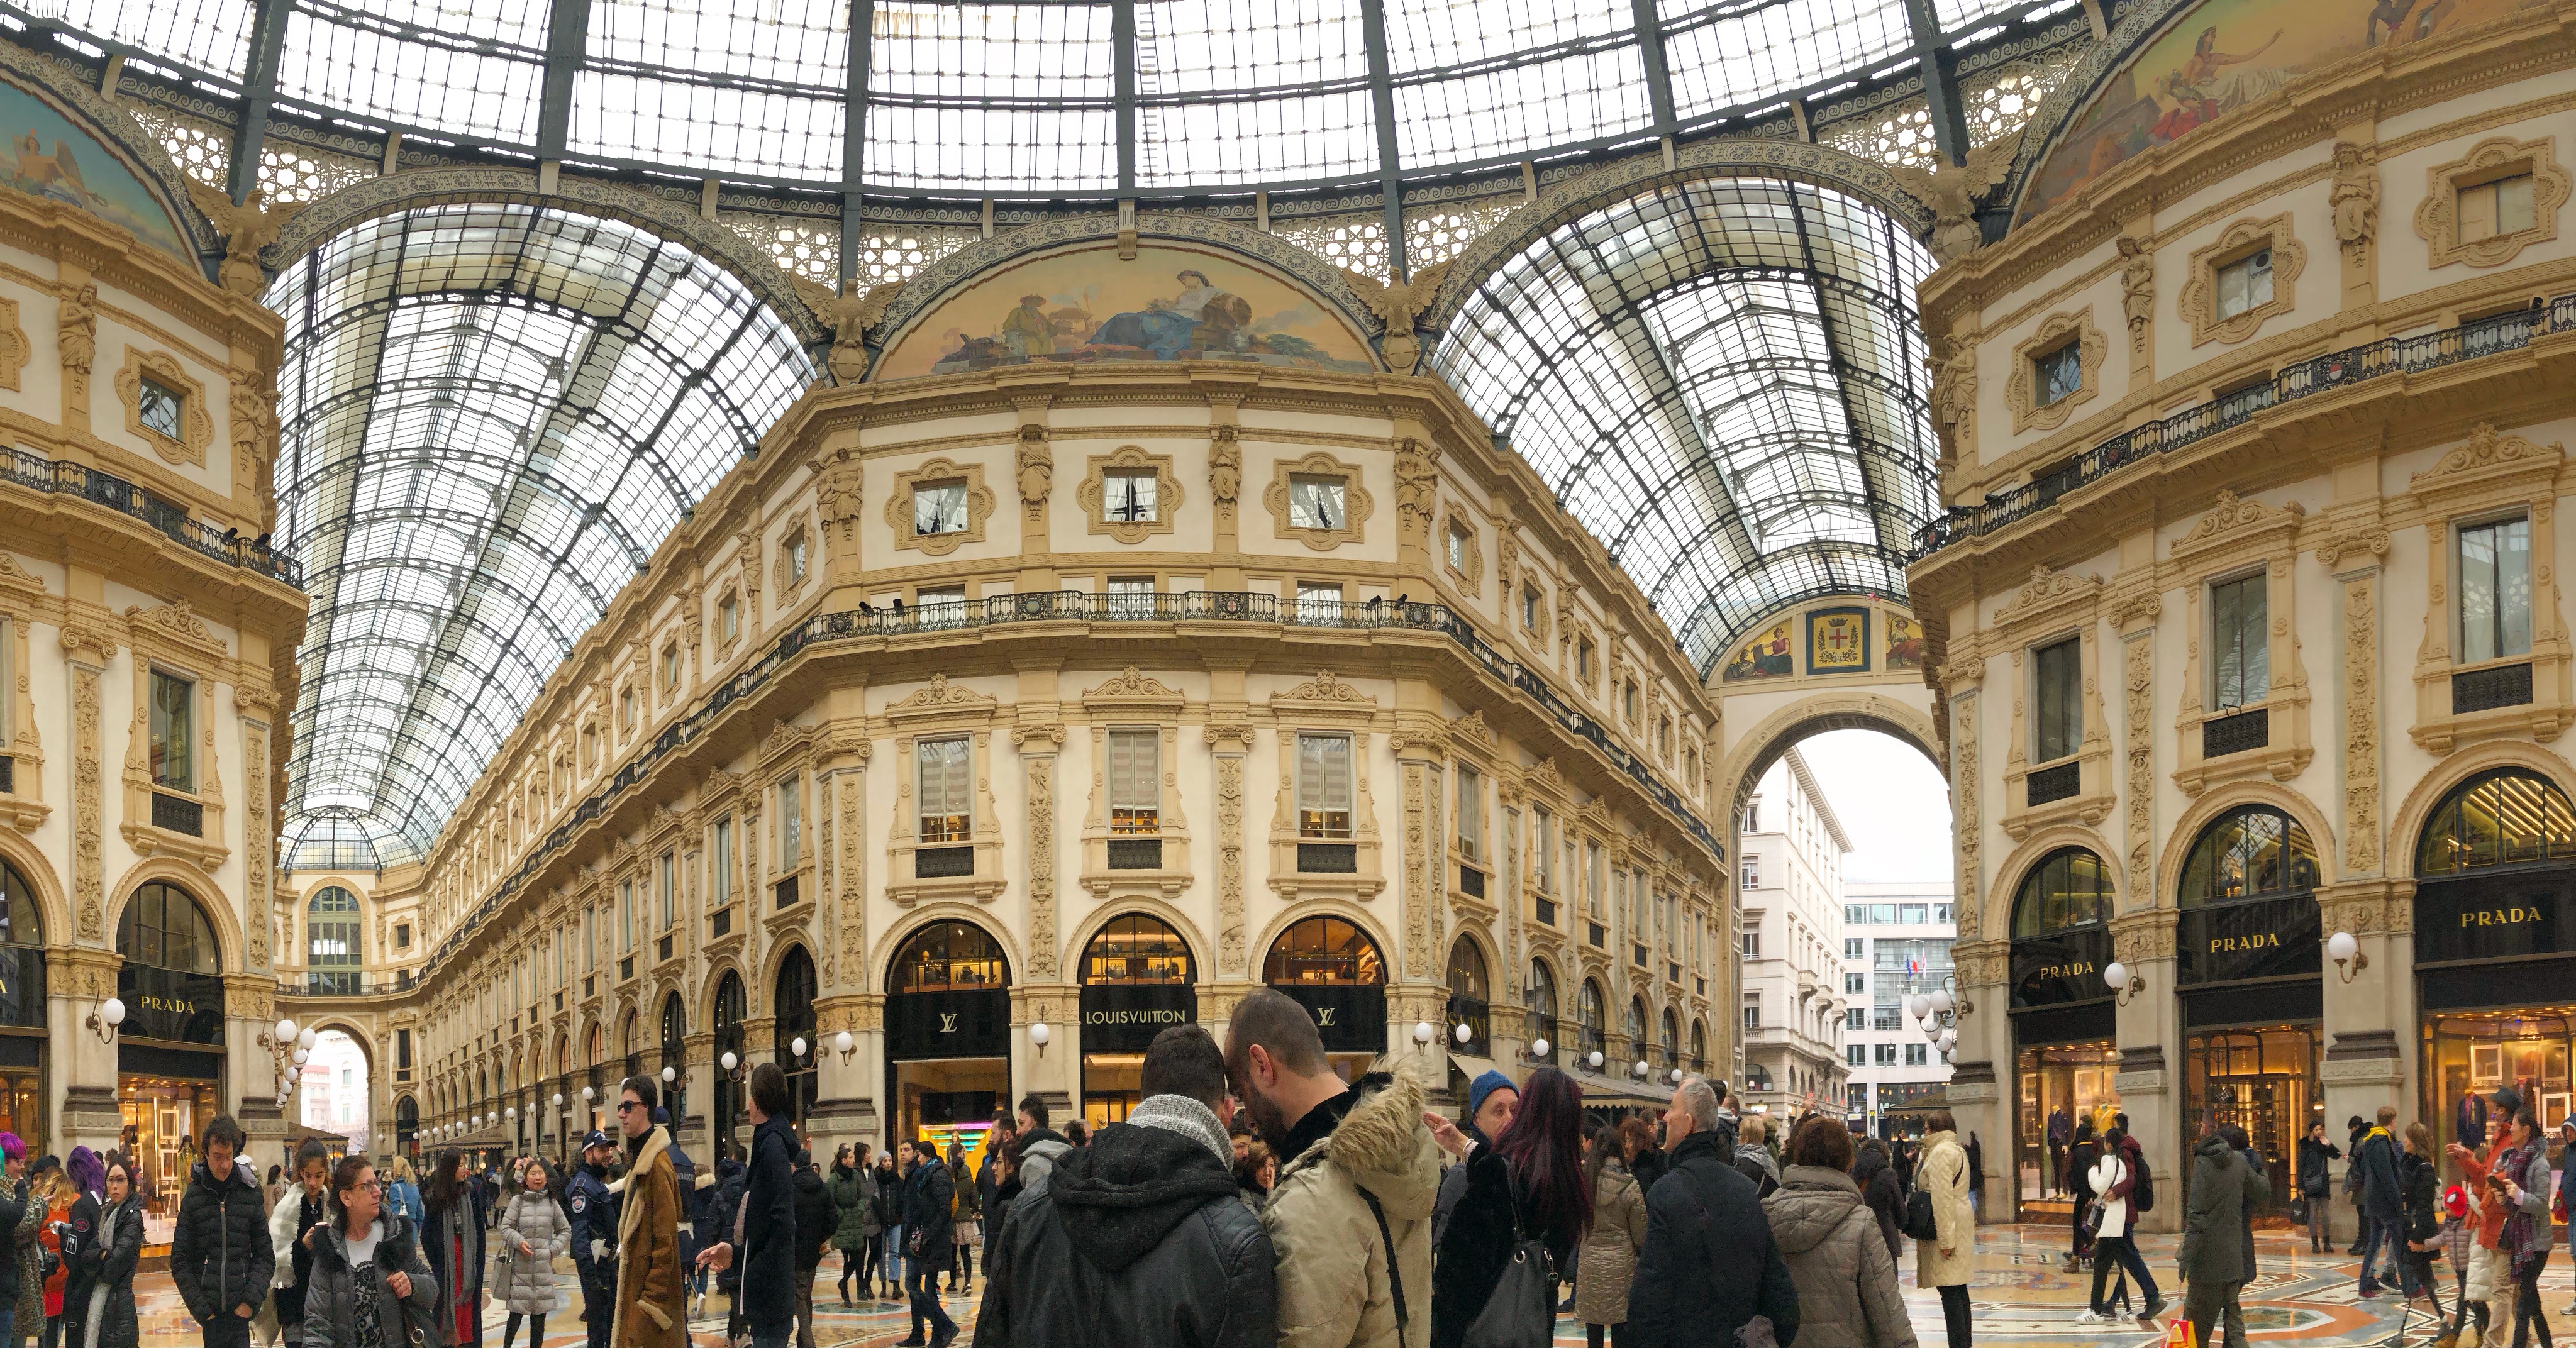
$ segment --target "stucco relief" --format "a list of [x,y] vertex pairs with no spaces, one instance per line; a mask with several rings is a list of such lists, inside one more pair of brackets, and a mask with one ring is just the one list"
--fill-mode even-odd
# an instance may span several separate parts
[[2380,781],[2377,711],[2379,697],[2375,577],[2365,576],[2345,585],[2345,701],[2346,741],[2344,757],[2345,799],[2343,830],[2345,838],[2345,869],[2352,875],[2374,874],[2379,868]]
[[1053,784],[1056,754],[1043,752],[1025,759],[1027,780],[1030,932],[1030,966],[1032,981],[1052,981],[1058,977]]
[[862,853],[864,842],[861,821],[865,778],[861,773],[844,773],[838,778],[839,850],[838,878],[840,891],[839,930],[840,957],[853,972],[851,984],[864,992],[870,980],[866,950],[866,906],[863,888]]
[[1403,796],[1404,858],[1405,875],[1404,898],[1406,928],[1405,963],[1407,978],[1417,980],[1428,978],[1430,937],[1427,912],[1431,905],[1426,830],[1426,768],[1419,763],[1409,762],[1404,766]]
[[76,663],[73,681],[74,738],[74,872],[78,927],[81,938],[95,943],[103,939],[102,787],[99,671]]
[[1243,846],[1244,760],[1241,754],[1223,754],[1216,758],[1219,856],[1218,881],[1219,917],[1219,972],[1239,975],[1246,968]]
[[1980,874],[1979,741],[1976,719],[1979,697],[1973,692],[1953,698],[1955,725],[1952,740],[1953,768],[1951,774],[1958,874],[1955,907],[1960,941],[1975,941],[1981,930]]
[[2131,894],[2152,894],[2154,782],[2152,716],[2153,628],[2144,634],[2129,636],[2124,642],[2125,689],[2124,730],[2127,758],[2126,844]]

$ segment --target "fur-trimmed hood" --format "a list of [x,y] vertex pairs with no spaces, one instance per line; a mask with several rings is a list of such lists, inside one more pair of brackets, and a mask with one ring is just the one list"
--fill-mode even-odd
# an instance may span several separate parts
[[1313,1164],[1327,1157],[1341,1167],[1356,1184],[1375,1194],[1390,1216],[1427,1217],[1433,1208],[1441,1175],[1438,1149],[1422,1119],[1428,1092],[1416,1065],[1390,1055],[1379,1058],[1355,1085],[1360,1098],[1325,1142],[1298,1159],[1296,1164]]

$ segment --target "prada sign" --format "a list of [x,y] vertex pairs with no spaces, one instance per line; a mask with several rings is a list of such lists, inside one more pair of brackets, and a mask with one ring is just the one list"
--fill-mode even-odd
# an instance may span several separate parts
[[1085,986],[1080,993],[1082,1051],[1086,1053],[1143,1053],[1163,1029],[1197,1021],[1195,987],[1186,984],[1122,985]]
[[118,995],[129,1010],[121,1029],[122,1036],[161,1041],[221,1046],[224,1042],[225,998],[221,977],[177,972],[126,962],[118,975]]
[[1337,984],[1288,984],[1271,986],[1302,1004],[1315,1016],[1325,1050],[1336,1053],[1384,1053],[1388,1048],[1384,987]]
[[890,1055],[897,1060],[909,1060],[1007,1056],[1010,1039],[1009,993],[1002,988],[967,991],[891,994],[885,1001],[885,1032]]
[[2291,976],[2316,976],[2321,970],[2319,909],[2311,896],[2301,895],[2184,909],[2178,919],[2177,981],[2184,986]]
[[2415,900],[2415,959],[2419,965],[2555,954],[2569,951],[2576,936],[2576,885],[2565,872],[2473,877],[2419,884]]
[[2012,992],[2011,1007],[2018,1010],[2107,999],[2111,994],[2101,972],[2112,961],[2110,936],[2107,928],[2098,926],[2014,940],[2011,949]]

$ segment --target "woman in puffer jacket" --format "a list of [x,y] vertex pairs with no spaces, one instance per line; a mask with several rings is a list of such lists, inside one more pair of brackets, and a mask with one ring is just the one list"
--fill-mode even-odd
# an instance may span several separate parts
[[1622,1126],[1608,1126],[1596,1133],[1586,1160],[1593,1197],[1593,1222],[1578,1251],[1575,1273],[1574,1317],[1584,1324],[1589,1348],[1602,1348],[1606,1330],[1615,1331],[1625,1323],[1636,1261],[1644,1246],[1648,1223],[1643,1189],[1629,1169],[1637,1157],[1636,1134]]
[[1818,1115],[1803,1122],[1792,1135],[1780,1187],[1763,1200],[1763,1207],[1798,1294],[1798,1348],[1917,1348],[1898,1281],[1897,1269],[1875,1215],[1848,1174],[1855,1153],[1848,1129],[1841,1120]]
[[571,1231],[562,1203],[561,1187],[542,1158],[530,1158],[519,1172],[520,1186],[506,1201],[493,1241],[496,1271],[491,1293],[508,1309],[503,1348],[511,1346],[523,1316],[529,1323],[528,1348],[541,1348],[546,1316],[560,1307],[560,1294],[553,1272],[553,1260],[569,1252]]

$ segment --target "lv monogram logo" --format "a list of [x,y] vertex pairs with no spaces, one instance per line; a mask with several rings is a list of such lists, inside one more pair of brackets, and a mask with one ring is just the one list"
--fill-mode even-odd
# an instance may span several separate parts
[[1319,1027],[1333,1027],[1336,1008],[1324,1008],[1317,1013],[1319,1018],[1318,1023]]
[[957,1025],[958,1017],[957,1013],[942,1013],[940,1017],[941,1021],[941,1033],[945,1034],[955,1032]]

